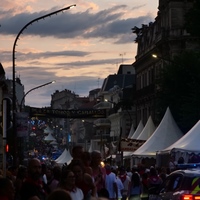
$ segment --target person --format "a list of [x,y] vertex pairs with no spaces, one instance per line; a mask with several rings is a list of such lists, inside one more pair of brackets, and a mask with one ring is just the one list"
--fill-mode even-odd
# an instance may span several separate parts
[[155,189],[159,187],[162,183],[163,182],[162,180],[158,175],[157,170],[153,167],[150,168],[150,172],[147,182],[148,188],[155,187]]
[[75,159],[81,159],[82,157],[82,155],[84,151],[83,150],[83,146],[79,145],[77,145],[73,147],[72,151],[72,155],[73,159],[77,160]]
[[105,182],[106,172],[105,168],[102,167],[101,164],[102,159],[101,152],[96,150],[91,153],[91,165],[90,165],[92,169],[92,174],[93,172],[92,176],[97,189],[97,193],[101,193],[102,188],[104,191],[105,189]]
[[12,181],[8,178],[1,177],[0,180],[0,200],[14,200],[15,194],[15,189]]
[[61,189],[57,189],[55,190],[48,195],[47,200],[72,200],[71,196],[70,196],[69,192],[65,191],[67,190]]
[[75,178],[76,186],[82,190],[84,195],[84,199],[90,199],[91,196],[96,197],[97,195],[97,191],[96,186],[93,181],[92,176],[87,173],[84,172],[84,166],[81,160],[73,160],[71,163],[70,168],[73,172],[75,176]]
[[175,160],[175,158],[176,157],[172,156],[170,158],[169,164],[170,172],[174,171],[175,169],[176,171],[176,166],[177,164]]
[[146,170],[141,176],[141,187],[142,185],[141,198],[143,200],[148,200],[149,199],[148,194],[148,173],[149,169],[147,170],[146,168]]
[[36,158],[31,158],[33,159],[29,160],[27,171],[27,177],[23,183],[21,189],[20,193],[21,197],[21,200],[30,200],[28,199],[35,200],[45,200],[47,195],[47,193],[44,188],[44,184],[41,179],[42,177],[42,168],[40,160]]
[[121,180],[124,187],[124,189],[122,191],[122,200],[126,200],[129,195],[130,191],[130,184],[131,180],[130,178],[126,173],[126,171],[124,167],[121,167],[119,171],[119,177]]
[[59,183],[58,188],[64,189],[64,190],[68,191],[72,199],[73,200],[82,200],[84,199],[84,195],[81,189],[77,187],[76,188],[75,179],[75,175],[72,171],[67,168],[69,167],[64,167],[62,170],[61,178]]
[[59,166],[54,166],[52,171],[53,175],[52,181],[48,183],[50,184],[48,186],[50,190],[50,192],[53,192],[57,187],[58,186],[61,175],[61,167]]
[[198,163],[199,162],[198,155],[197,155],[194,153],[192,153],[189,158],[188,163]]
[[184,164],[185,160],[184,160],[183,156],[180,156],[178,160],[178,164]]
[[16,179],[14,182],[15,192],[15,200],[19,200],[18,199],[20,200],[20,193],[22,185],[25,180],[27,176],[27,167],[22,165],[20,166],[19,166],[17,174]]
[[129,200],[140,200],[141,190],[142,192],[140,177],[141,176],[137,173],[139,172],[133,171],[131,179],[130,188],[130,193]]
[[124,186],[119,176],[118,175],[118,170],[114,170],[113,172],[114,172],[116,176],[116,180],[118,193],[117,197],[118,195],[118,200],[121,200],[122,198],[122,191],[124,190]]
[[84,171],[92,176],[93,174],[91,166],[90,167],[91,161],[91,154],[89,152],[85,151],[82,153],[82,158],[81,159],[83,163],[84,167]]
[[109,199],[112,200],[118,199],[118,192],[117,181],[115,173],[114,174],[111,170],[111,166],[108,164],[105,165],[106,172],[105,187],[108,190],[109,194]]

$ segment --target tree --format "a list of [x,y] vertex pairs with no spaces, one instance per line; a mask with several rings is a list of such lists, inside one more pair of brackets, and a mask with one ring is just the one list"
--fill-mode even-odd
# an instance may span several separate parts
[[200,37],[200,25],[199,21],[200,11],[200,1],[198,0],[196,0],[193,6],[188,12],[185,17],[185,25],[187,32],[189,32],[191,35]]
[[164,67],[161,73],[161,76],[157,83],[160,89],[157,94],[157,112],[160,118],[162,117],[168,105],[175,119],[175,120],[185,134],[200,118],[200,52],[187,51],[175,57],[169,64]]

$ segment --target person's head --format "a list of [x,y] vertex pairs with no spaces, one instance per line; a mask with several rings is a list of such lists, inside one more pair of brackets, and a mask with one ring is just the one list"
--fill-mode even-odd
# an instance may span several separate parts
[[91,155],[91,165],[94,166],[100,165],[100,164],[102,160],[101,152],[100,151],[96,151],[96,150],[92,152]]
[[112,169],[110,165],[108,164],[106,164],[105,167],[107,173],[110,173]]
[[53,191],[47,198],[47,200],[72,200],[71,196],[70,195],[66,190],[62,189],[57,189]]
[[59,166],[54,166],[53,170],[51,171],[53,171],[53,175],[54,179],[59,180],[60,180],[62,170],[61,169]]
[[47,166],[46,173],[47,180],[51,180],[53,177],[53,170],[51,166]]
[[60,183],[61,187],[69,186],[70,188],[70,186],[73,187],[75,186],[75,177],[74,173],[70,170],[66,168],[63,168],[61,175]]
[[157,170],[153,167],[151,168],[150,169],[150,176],[157,176],[158,175]]
[[22,179],[24,179],[27,175],[27,167],[22,165],[20,167],[19,165],[17,176],[17,178]]
[[72,155],[73,159],[81,159],[82,158],[83,148],[81,145],[76,145],[78,146],[74,146],[72,150]]
[[135,186],[139,186],[140,184],[140,178],[138,173],[135,172],[132,174],[131,181],[134,185]]
[[125,175],[126,173],[125,166],[124,168],[123,166],[119,168],[119,174],[121,175]]
[[82,181],[83,177],[84,170],[84,166],[82,162],[83,161],[76,159],[78,160],[73,160],[71,163],[70,168],[73,172],[75,176],[76,182]]
[[15,190],[13,184],[11,180],[7,178],[2,178],[4,177],[0,178],[0,199],[3,199],[3,197],[5,198],[6,196],[8,200],[14,200],[15,192]]
[[37,180],[41,177],[42,173],[42,169],[40,168],[42,168],[41,163],[39,159],[34,158],[30,160],[28,164],[28,176],[35,180]]
[[83,163],[85,166],[89,166],[91,162],[91,154],[90,153],[85,151],[85,152],[82,153],[82,158],[81,158]]

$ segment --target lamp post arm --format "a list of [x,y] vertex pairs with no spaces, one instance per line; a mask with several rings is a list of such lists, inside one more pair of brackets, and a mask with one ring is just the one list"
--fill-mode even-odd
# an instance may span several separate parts
[[52,81],[47,83],[46,83],[33,88],[26,92],[24,96],[22,98],[20,105],[20,110],[21,112],[23,102],[26,96],[32,91],[40,88],[53,83],[56,81]]
[[16,98],[15,94],[16,96],[15,81],[15,51],[17,42],[19,38],[19,37],[22,33],[27,27],[35,22],[40,21],[38,20],[45,19],[47,17],[49,17],[56,14],[60,12],[62,12],[71,8],[77,5],[75,4],[74,4],[56,11],[50,13],[39,17],[34,19],[28,23],[20,30],[15,39],[13,46],[12,56],[13,66],[13,108],[14,112],[16,108],[15,98]]

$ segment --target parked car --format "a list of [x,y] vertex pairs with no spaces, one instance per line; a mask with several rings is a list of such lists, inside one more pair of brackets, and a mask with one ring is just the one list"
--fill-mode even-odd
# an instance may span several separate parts
[[[149,200],[196,200],[200,200],[200,168],[198,168],[198,164],[191,164],[189,165],[179,165],[179,170],[177,170],[171,173],[161,185],[159,188],[150,188],[149,191]],[[188,169],[183,169],[186,168]]]

